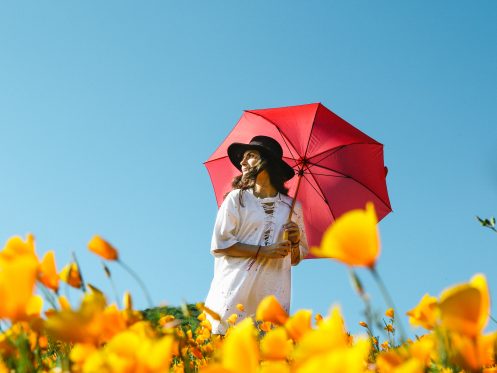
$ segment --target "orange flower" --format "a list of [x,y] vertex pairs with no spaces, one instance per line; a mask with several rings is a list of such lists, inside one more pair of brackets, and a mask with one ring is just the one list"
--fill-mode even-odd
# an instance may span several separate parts
[[34,313],[40,303],[36,300],[32,300],[37,275],[38,265],[38,261],[34,252],[34,245],[32,236],[28,236],[28,240],[24,241],[18,237],[14,237],[8,240],[6,246],[0,253],[0,318],[8,318],[12,320],[18,320],[26,318],[29,313]]
[[487,323],[490,310],[490,299],[486,279],[483,274],[478,274],[473,276],[469,283],[458,285],[446,290],[441,294],[439,307],[443,326],[451,331],[463,334],[470,337],[477,337],[482,331]]
[[360,320],[359,325],[365,328],[368,328],[368,324],[366,322],[362,321],[361,322]]
[[243,304],[237,304],[236,307],[240,312],[244,312],[245,308],[244,308]]
[[267,333],[263,338],[260,343],[261,352],[263,360],[282,360],[287,358],[290,353],[292,349],[292,344],[290,339],[289,341],[287,334],[283,328],[275,328]]
[[57,293],[59,286],[59,276],[57,273],[55,261],[54,251],[48,251],[44,256],[40,264],[38,276],[39,281],[48,288],[53,290]]
[[291,338],[295,341],[297,341],[310,330],[312,329],[311,322],[312,310],[299,310],[287,320],[285,324],[285,328]]
[[92,252],[98,255],[107,260],[118,260],[119,256],[118,252],[111,244],[106,241],[101,237],[97,235],[95,235],[88,244],[88,249]]
[[288,318],[288,314],[282,307],[274,295],[269,295],[264,298],[260,303],[257,309],[256,314],[256,319],[258,320],[269,321],[276,324],[281,325],[285,323]]
[[61,271],[60,275],[60,279],[65,282],[69,285],[73,287],[78,289],[82,287],[82,279],[77,265],[74,261],[64,267]]
[[111,327],[105,325],[103,316],[106,303],[105,298],[102,294],[96,293],[88,293],[85,296],[79,310],[66,309],[48,317],[45,321],[44,326],[49,334],[63,341],[72,342],[94,343],[95,344],[99,342],[106,327]]
[[416,326],[420,326],[426,329],[431,330],[435,327],[437,316],[437,310],[438,302],[436,298],[427,294],[425,294],[417,306],[411,310],[406,313],[409,317],[409,321],[412,325]]
[[390,308],[386,310],[385,315],[386,316],[390,318],[394,318],[394,312],[393,308]]
[[365,210],[358,209],[347,212],[337,219],[325,232],[322,239],[320,247],[315,247],[311,248],[311,253],[319,257],[326,257],[336,259],[350,266],[363,266],[373,268],[380,253],[380,241],[377,226],[377,219],[373,203],[367,203]]
[[495,331],[494,333],[488,334],[474,338],[455,333],[451,334],[451,343],[450,360],[455,364],[471,371],[480,371],[481,367],[495,365],[495,350],[497,342],[497,334]]

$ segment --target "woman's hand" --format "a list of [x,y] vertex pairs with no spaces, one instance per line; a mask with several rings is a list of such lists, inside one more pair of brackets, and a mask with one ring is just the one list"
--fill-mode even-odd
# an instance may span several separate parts
[[300,240],[300,231],[299,227],[295,222],[291,221],[287,223],[283,225],[283,227],[288,234],[288,239],[294,244],[299,242]]
[[268,258],[283,258],[287,256],[291,251],[291,243],[288,239],[284,241],[281,241],[271,245],[266,246],[262,246],[259,253],[260,256]]

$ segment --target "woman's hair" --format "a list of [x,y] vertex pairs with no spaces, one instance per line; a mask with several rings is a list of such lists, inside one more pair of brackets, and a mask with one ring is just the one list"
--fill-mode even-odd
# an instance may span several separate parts
[[232,190],[239,189],[241,190],[239,197],[240,204],[243,208],[242,193],[246,190],[254,187],[257,175],[265,169],[268,173],[271,185],[281,194],[288,195],[288,188],[284,184],[285,180],[281,169],[277,166],[261,155],[261,160],[244,175],[242,174],[235,177],[232,182]]

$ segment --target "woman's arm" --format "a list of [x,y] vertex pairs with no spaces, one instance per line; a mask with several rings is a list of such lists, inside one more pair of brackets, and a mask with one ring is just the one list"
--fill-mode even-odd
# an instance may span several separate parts
[[254,257],[257,255],[261,257],[272,258],[284,258],[290,253],[291,249],[291,245],[290,241],[286,240],[271,245],[265,246],[253,245],[241,243],[238,242],[229,247],[225,249],[215,249],[212,251],[216,254],[221,254],[229,256],[238,257]]

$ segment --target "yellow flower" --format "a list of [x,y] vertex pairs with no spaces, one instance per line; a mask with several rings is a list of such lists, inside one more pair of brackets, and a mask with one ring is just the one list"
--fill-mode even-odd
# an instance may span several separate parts
[[245,308],[244,308],[243,304],[237,304],[236,307],[240,312],[244,312]]
[[292,349],[292,345],[291,340],[289,340],[285,329],[280,327],[281,328],[276,328],[266,333],[260,343],[261,352],[263,360],[282,360],[287,358],[290,353]]
[[234,325],[236,322],[238,318],[238,315],[235,313],[231,314],[227,319],[227,322],[232,325]]
[[478,371],[483,367],[495,364],[495,357],[497,338],[497,332],[473,338],[463,334],[453,333],[450,336],[452,350],[449,351],[449,357],[453,364],[460,366],[471,371]]
[[366,340],[360,340],[352,347],[343,347],[326,351],[326,353],[319,355],[314,355],[298,368],[297,373],[314,373],[318,372],[335,373],[341,373],[345,372],[350,373],[362,373],[366,372],[367,360],[369,354],[370,346],[369,342]]
[[34,316],[38,317],[40,314],[43,308],[43,299],[41,296],[37,295],[33,295],[29,300],[26,307],[26,315],[29,316]]
[[420,326],[431,331],[435,326],[437,320],[438,302],[436,298],[426,293],[422,298],[418,305],[414,308],[406,313],[409,317],[409,321],[412,325],[416,326]]
[[373,268],[380,253],[380,242],[374,205],[372,203],[368,203],[365,210],[359,209],[350,211],[344,214],[335,221],[324,233],[320,247],[314,247],[310,249],[313,255],[320,257],[326,257],[336,259],[350,266],[363,266]]
[[117,250],[109,243],[99,236],[95,234],[92,238],[88,244],[88,249],[92,252],[107,260],[119,260],[119,254]]
[[385,315],[386,316],[390,318],[394,318],[394,312],[393,308],[390,308],[386,310]]
[[71,308],[71,306],[68,300],[65,296],[59,296],[58,298],[59,306],[60,306],[62,310],[70,310]]
[[458,285],[446,290],[441,294],[439,307],[443,326],[453,332],[461,333],[470,337],[475,337],[479,335],[486,325],[490,309],[490,300],[489,293],[485,276],[481,274],[474,275],[469,283]]
[[78,310],[65,309],[55,314],[49,316],[44,322],[44,326],[48,334],[63,341],[72,342],[91,343],[96,344],[101,340],[104,333],[104,328],[108,328],[112,325],[105,325],[105,319],[103,315],[106,303],[105,298],[102,294],[95,293],[86,294],[80,307]]
[[0,253],[0,318],[8,318],[12,320],[20,320],[26,318],[28,314],[33,312],[33,305],[37,303],[37,300],[32,300],[39,264],[34,251],[34,245],[32,236],[28,236],[28,240],[24,241],[18,237],[14,237],[8,240],[6,245]]
[[393,326],[394,325],[388,324],[384,327],[385,328],[383,329],[389,333],[393,333],[395,330]]
[[289,335],[294,341],[298,341],[305,334],[312,329],[311,322],[312,310],[299,310],[287,320],[285,324],[285,328]]
[[57,293],[59,286],[59,276],[57,273],[55,261],[54,251],[48,251],[44,256],[40,264],[38,276],[39,281],[48,288],[53,290]]
[[256,319],[259,320],[268,321],[280,325],[284,324],[288,318],[288,314],[282,307],[274,295],[269,295],[264,298],[260,303],[257,309],[256,314]]
[[214,320],[219,321],[221,320],[221,318],[219,314],[203,304],[204,303],[197,303],[196,306],[199,310],[205,313],[214,319]]
[[128,311],[132,311],[133,309],[133,301],[130,292],[126,291],[124,294],[123,299],[123,303],[124,309]]
[[259,365],[259,350],[256,338],[256,331],[253,325],[253,319],[247,318],[234,327],[227,336],[222,347],[222,364],[223,368],[236,373],[254,373],[258,371]]
[[290,367],[286,361],[276,360],[272,360],[274,361],[263,361],[261,364],[259,373],[289,373],[291,372]]
[[347,347],[349,343],[349,338],[346,332],[344,322],[339,307],[333,307],[328,318],[323,319],[315,330],[311,330],[302,336],[295,349],[294,358],[297,365],[303,364],[306,361],[318,355],[325,354],[331,351]]
[[82,279],[77,265],[74,261],[64,267],[61,271],[60,274],[60,279],[65,282],[69,285],[73,287],[78,289],[82,287]]

